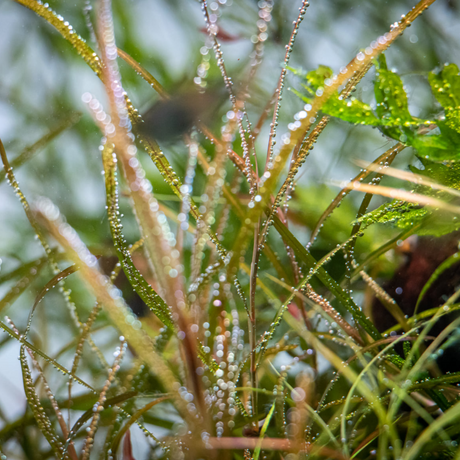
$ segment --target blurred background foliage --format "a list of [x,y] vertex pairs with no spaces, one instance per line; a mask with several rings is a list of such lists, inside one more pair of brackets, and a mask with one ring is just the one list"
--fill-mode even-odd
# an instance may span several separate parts
[[[101,135],[80,98],[84,92],[91,92],[105,105],[107,101],[102,84],[65,40],[44,21],[12,0],[0,0],[0,136],[11,161],[45,134],[81,113],[76,123],[55,138],[15,172],[26,197],[47,196],[56,204],[93,253],[113,255],[105,207],[105,193],[99,147]],[[171,93],[191,86],[202,61],[200,50],[207,40],[199,2],[188,0],[113,0],[113,8],[117,45],[135,58]],[[336,71],[414,6],[411,0],[312,0],[297,38],[290,65],[307,71],[325,64]],[[329,181],[350,179],[360,170],[352,161],[357,158],[372,161],[392,144],[376,130],[333,120],[309,157],[292,198],[290,212],[293,233],[305,245],[309,239],[309,232],[338,191]],[[447,62],[460,63],[460,5],[457,0],[439,0],[391,46],[386,55],[388,65],[403,76],[412,115],[428,118],[433,116],[434,99],[426,81],[427,73]],[[249,83],[248,115],[255,122],[275,89],[285,51],[300,2],[292,0],[275,0],[260,67]],[[238,87],[246,84],[253,47],[251,37],[257,33],[258,8],[256,0],[220,0],[222,7],[221,29],[229,36],[221,42],[228,73]],[[0,184],[0,279],[20,265],[43,255],[20,205],[4,179]],[[25,404],[19,368],[16,359],[18,345],[4,335],[0,340],[0,427],[24,411]],[[73,336],[73,326],[58,294],[52,291],[44,300],[35,320],[33,341],[52,354],[56,354],[64,336]],[[327,223],[312,251],[317,259],[348,238],[361,197],[349,198]],[[94,49],[94,4],[88,0],[58,0],[49,2]],[[125,90],[142,113],[158,100],[158,95],[130,68],[121,61],[120,66]],[[140,157],[159,202],[177,211],[179,205],[148,157],[141,152]],[[362,258],[397,233],[391,227],[377,226],[358,241]],[[278,130],[281,134],[304,104],[291,92],[285,90]],[[183,178],[187,149],[183,142],[166,142],[161,146],[176,171]],[[12,309],[6,308],[1,313],[13,316],[17,325],[24,327],[36,291],[25,293]],[[76,276],[68,280],[77,308],[88,313],[93,301]],[[400,260],[395,252],[380,260],[376,273],[389,278]],[[373,69],[359,85],[356,95],[369,103],[372,99]],[[224,102],[216,109],[211,121],[211,130],[217,135],[230,105]],[[421,165],[407,148],[395,161],[395,166]],[[257,149],[264,161],[269,128],[267,123],[257,141]],[[126,218],[125,233],[131,243],[139,236],[133,221]],[[330,267],[331,275],[339,279],[343,273],[343,261],[338,256]],[[97,379],[97,368],[87,359],[81,373]],[[100,336],[102,349],[112,352],[115,336]],[[207,77],[221,87],[218,71],[213,61]],[[37,290],[51,278],[45,271],[33,282]],[[286,86],[300,88],[299,78],[289,73]],[[74,354],[63,351],[62,362],[68,366]],[[284,252],[277,235],[272,233],[273,246]],[[202,194],[198,170],[194,195]],[[122,197],[122,212],[131,213],[126,199]],[[2,288],[6,293],[13,285],[6,280]],[[384,201],[375,196],[373,207]],[[229,166],[229,179],[234,171],[233,166]],[[231,223],[226,239],[232,236]]]

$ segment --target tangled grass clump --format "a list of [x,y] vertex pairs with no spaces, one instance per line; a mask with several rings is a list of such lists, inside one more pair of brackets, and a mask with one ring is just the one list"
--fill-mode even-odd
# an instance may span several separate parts
[[[8,315],[0,327],[6,334],[1,345],[13,340],[20,344],[20,364],[28,407],[15,421],[1,415],[0,444],[4,458],[98,458],[241,459],[385,459],[460,458],[460,424],[458,346],[458,256],[460,173],[460,78],[458,66],[449,63],[429,73],[423,84],[432,91],[433,103],[425,116],[412,116],[402,76],[388,68],[384,53],[435,0],[422,0],[336,72],[325,66],[305,72],[289,64],[301,23],[308,20],[308,2],[303,0],[293,24],[275,91],[266,103],[257,106],[256,76],[262,67],[275,7],[274,1],[259,1],[250,56],[237,84],[231,79],[221,43],[243,39],[220,26],[223,19],[239,2],[201,2],[206,35],[192,89],[170,91],[128,53],[118,48],[110,0],[97,0],[95,52],[58,13],[38,0],[15,0],[53,26],[99,78],[105,90],[106,103],[81,87],[82,99],[93,122],[72,113],[45,136],[10,162],[8,149],[0,142],[4,178],[16,193],[44,254],[12,265],[0,275],[5,291],[0,307]],[[31,159],[38,150],[78,122],[96,125],[101,132],[100,154],[106,218],[78,229],[78,219],[64,214],[50,198],[25,196],[16,177],[16,170]],[[300,169],[334,122],[378,129],[390,146],[349,181],[339,182],[340,192],[331,200],[323,185],[308,189],[300,180]],[[161,100],[142,117],[123,87],[126,65],[151,86]],[[406,171],[390,165],[409,146],[420,163]],[[355,91],[371,68],[375,69],[372,101]],[[299,110],[284,107],[286,81],[291,81]],[[51,305],[61,324],[40,325],[44,307]],[[278,126],[283,109],[289,111],[290,123],[280,136]],[[401,268],[399,252],[405,244],[411,268]],[[17,312],[21,303],[29,309],[27,322]],[[378,207],[369,209],[373,195],[383,196]],[[35,296],[31,305],[23,303],[26,290]],[[223,88],[229,97],[219,105]]]

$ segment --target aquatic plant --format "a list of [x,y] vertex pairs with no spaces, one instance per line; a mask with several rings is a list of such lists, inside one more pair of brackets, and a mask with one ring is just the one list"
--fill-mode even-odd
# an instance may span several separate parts
[[[21,256],[0,273],[5,292],[0,302],[0,311],[7,314],[0,327],[5,334],[1,345],[17,342],[27,410],[12,421],[4,417],[0,435],[3,458],[119,458],[226,459],[378,458],[382,459],[459,458],[459,368],[442,365],[440,358],[458,347],[457,289],[460,174],[460,74],[455,63],[430,70],[422,84],[431,89],[433,100],[423,116],[412,116],[403,76],[388,68],[385,52],[435,0],[421,1],[336,71],[323,65],[307,72],[289,62],[302,21],[307,20],[308,1],[302,1],[292,24],[276,88],[265,103],[259,103],[256,75],[264,64],[264,49],[269,41],[277,5],[268,0],[257,2],[256,28],[249,57],[236,83],[229,72],[221,43],[245,39],[220,25],[224,17],[242,5],[201,0],[205,32],[193,88],[167,88],[128,52],[117,47],[117,29],[110,0],[99,0],[94,16],[86,15],[90,30],[95,19],[94,50],[61,15],[39,0],[14,0],[48,23],[70,46],[65,53],[77,53],[103,84],[105,101],[82,88],[82,100],[91,119],[72,113],[10,162],[10,153],[0,140],[0,151],[5,179],[16,194],[42,251],[39,257]],[[15,173],[59,134],[80,122],[100,131],[99,155],[102,172],[99,191],[105,199],[104,221],[80,221],[68,203],[63,211],[49,198],[23,192]],[[379,130],[390,146],[349,180],[332,183],[341,189],[330,202],[324,184],[305,187],[299,173],[317,143],[334,122]],[[411,235],[424,245],[429,240],[441,258],[431,266],[407,288],[396,278],[395,296],[383,281],[396,274],[401,258],[397,248],[421,255]],[[132,70],[156,92],[160,101],[142,116],[124,86],[124,73]],[[411,148],[419,165],[401,169],[390,166],[406,148]],[[356,90],[369,71],[374,71],[372,100]],[[379,319],[380,309],[388,310],[392,327],[384,331]],[[289,118],[285,133],[278,132],[283,109]],[[44,325],[45,309],[52,306],[56,319]],[[418,296],[413,304],[404,297],[411,288]],[[374,194],[387,198],[372,210]],[[28,309],[27,321],[17,312]],[[282,102],[291,96],[292,107]]]

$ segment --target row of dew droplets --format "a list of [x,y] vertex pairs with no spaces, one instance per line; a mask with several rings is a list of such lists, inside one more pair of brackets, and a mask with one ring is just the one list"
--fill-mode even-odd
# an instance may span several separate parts
[[172,330],[173,326],[171,321],[169,309],[162,298],[158,295],[146,281],[134,265],[131,256],[131,252],[127,246],[125,238],[122,232],[122,224],[119,216],[118,193],[117,185],[116,164],[117,161],[111,145],[106,142],[102,147],[102,156],[104,168],[106,185],[107,205],[110,226],[112,233],[114,244],[116,250],[124,270],[130,282],[137,292],[147,305],[161,320],[165,324]]
[[25,393],[30,407],[34,415],[36,422],[55,453],[60,458],[68,459],[68,456],[63,456],[63,444],[57,435],[49,418],[46,414],[40,402],[40,400],[36,392],[33,379],[28,365],[25,353],[25,347],[21,345],[20,352],[20,358]]
[[[53,252],[50,248],[40,229],[25,197],[20,189],[19,185],[16,180],[12,169],[9,165],[5,150],[0,139],[0,152],[9,183],[14,189],[22,204],[27,217],[46,253],[53,272],[56,276],[61,273]],[[73,320],[78,329],[82,332],[84,327],[80,320],[76,310],[76,307],[70,296],[70,291],[65,286],[64,279],[59,282],[59,290],[63,296],[68,309]],[[93,352],[98,358],[104,369],[106,365],[104,357],[90,336],[86,335],[86,338]],[[26,338],[31,326],[33,317],[34,308],[30,313],[25,332],[23,337]],[[58,417],[61,422],[61,426],[64,433],[66,432],[66,428],[59,411],[55,411]],[[68,389],[70,400],[71,390],[71,384],[74,379],[70,376]],[[71,375],[75,375],[76,367],[71,371]],[[55,368],[60,369],[53,363],[52,363]],[[71,447],[71,452],[73,451],[73,447]]]
[[78,53],[96,73],[101,76],[102,68],[100,60],[96,53],[88,46],[83,38],[76,33],[71,25],[60,15],[54,12],[47,2],[43,4],[40,0],[14,0],[18,3],[30,9],[43,18],[57,29],[62,34],[65,39],[71,43]]
[[127,346],[127,343],[122,335],[120,338],[120,344],[118,348],[114,353],[114,362],[109,371],[109,374],[99,395],[98,400],[93,407],[93,417],[89,427],[87,429],[87,436],[84,442],[84,446],[82,451],[81,460],[88,460],[90,456],[91,450],[94,443],[94,438],[101,414],[104,408],[104,403],[106,399],[106,395],[111,385],[115,378],[116,372],[120,369],[120,364]]
[[[353,178],[341,190],[321,216],[312,233],[309,241],[307,244],[306,248],[309,249],[316,239],[320,230],[323,227],[324,223],[336,208],[338,208],[343,200],[352,190],[348,185],[355,182],[361,182],[369,175],[373,172],[372,169],[363,169]],[[372,163],[374,165],[383,165],[389,157],[393,154],[394,150],[404,147],[402,144],[397,144],[385,152]]]
[[245,165],[243,172],[250,187],[250,194],[253,195],[255,191],[256,185],[249,152],[249,146],[246,137],[246,132],[242,121],[245,114],[244,106],[242,111],[239,109],[242,102],[237,99],[234,93],[232,80],[227,73],[224,62],[220,43],[218,41],[216,36],[218,32],[217,19],[217,15],[210,15],[207,8],[207,4],[206,0],[200,0],[208,33],[213,42],[213,46],[216,60],[224,81],[227,90],[230,96],[230,101],[232,105],[232,109],[236,117],[243,153],[243,158]]
[[[48,433],[44,433],[46,437],[50,437],[54,438],[55,448],[59,453],[63,454],[61,442],[57,435],[54,431],[50,420],[46,418],[46,414],[41,406],[40,401],[36,394],[35,390],[34,381],[26,382],[27,378],[27,374],[30,374],[26,359],[23,353],[25,346],[21,345],[20,357],[21,365],[23,370],[24,386],[29,388],[28,394],[31,398],[27,398],[29,403],[32,407],[33,412],[38,415],[38,423],[41,430],[49,428]],[[32,360],[34,366],[38,372],[46,394],[58,419],[64,437],[67,438],[68,434],[68,430],[65,422],[57,402],[51,390],[40,365],[30,349],[26,348]],[[78,459],[73,443],[68,448],[71,459],[76,460]],[[19,331],[16,327],[11,319],[7,318],[13,329],[16,334],[20,335]],[[40,420],[45,423],[40,426]]]
[[[105,64],[112,70],[107,76],[106,87],[112,107],[112,114],[115,109],[119,109],[120,129],[120,135],[117,127],[114,137],[115,149],[122,161],[125,174],[129,183],[136,213],[141,229],[145,236],[145,245],[149,250],[150,259],[155,266],[155,274],[162,284],[164,297],[172,308],[172,317],[179,327],[178,337],[183,343],[183,350],[186,367],[188,368],[187,378],[188,382],[193,388],[194,403],[187,405],[188,412],[200,421],[200,413],[204,415],[205,409],[201,387],[196,371],[198,366],[195,340],[197,332],[189,320],[186,308],[182,278],[177,270],[179,253],[174,247],[176,242],[173,234],[169,230],[165,216],[158,213],[158,203],[152,204],[150,191],[134,188],[132,184],[138,182],[139,176],[135,174],[135,181],[131,180],[132,174],[140,170],[140,165],[138,161],[133,165],[133,154],[127,162],[129,148],[133,145],[129,140],[129,122],[124,93],[119,83],[119,73],[116,64],[116,50],[113,33],[113,26],[108,2],[104,2],[105,10],[102,11],[99,19],[104,39],[107,40],[105,54],[109,62]],[[128,122],[125,132],[125,118]],[[108,30],[108,38],[104,33]],[[143,174],[141,180],[146,181]],[[112,47],[113,55],[109,52]],[[163,273],[166,268],[168,273]]]
[[106,66],[107,70],[106,83],[107,91],[110,97],[112,109],[112,117],[117,114],[118,128],[112,133],[106,131],[106,135],[113,138],[116,150],[123,165],[123,170],[129,185],[134,204],[135,213],[145,239],[145,246],[149,255],[149,259],[159,285],[160,293],[174,309],[176,302],[173,293],[181,290],[179,273],[183,270],[178,260],[178,251],[173,249],[176,241],[174,235],[170,230],[165,217],[159,210],[158,202],[151,195],[152,186],[145,177],[145,173],[136,157],[136,149],[133,143],[134,138],[130,132],[130,123],[126,103],[125,94],[120,83],[120,76],[116,62],[117,53],[110,10],[107,3],[99,18],[105,45]]
[[[230,315],[223,311],[221,325],[216,327],[216,334],[214,337],[214,351],[218,365],[218,369],[214,373],[214,379],[212,380],[205,375],[203,377],[203,382],[206,388],[205,393],[205,398],[208,406],[213,413],[213,418],[216,423],[216,433],[218,437],[222,436],[226,430],[225,425],[231,430],[235,425],[233,420],[238,410],[237,406],[238,402],[235,389],[235,379],[238,369],[238,358],[241,354],[243,349],[242,332],[239,326],[238,312],[234,309]],[[202,325],[206,330],[205,336],[210,336],[212,332],[208,331],[210,326],[207,322]],[[233,326],[232,331],[228,330],[231,324]]]
[[[375,42],[375,46],[369,54],[359,52],[353,60],[336,75],[332,78],[329,85],[325,85],[324,90],[316,94],[316,97],[309,106],[308,115],[300,121],[300,126],[294,131],[284,137],[283,144],[279,152],[273,160],[271,169],[271,174],[267,181],[270,186],[266,187],[265,193],[269,193],[273,185],[281,172],[289,153],[293,147],[301,144],[305,134],[314,122],[319,111],[336,89],[358,74],[358,76],[353,83],[354,87],[364,74],[361,70],[367,68],[374,58],[388,48],[391,44],[417,16],[423,12],[435,0],[422,0],[392,31],[382,36]],[[267,200],[267,198],[261,200],[264,204]]]
[[[40,202],[38,210],[45,224],[55,239],[64,247],[71,259],[82,261],[81,272],[85,280],[95,293],[98,300],[104,307],[117,327],[123,334],[141,360],[145,361],[160,379],[165,388],[169,388],[172,382],[176,381],[175,377],[155,351],[152,342],[142,329],[138,330],[131,325],[126,320],[130,313],[119,292],[110,282],[107,277],[96,270],[96,261],[93,262],[92,256],[73,229],[59,218],[59,211],[50,202],[44,203]],[[180,413],[187,419],[188,411],[176,397],[176,406]]]
[[281,104],[287,69],[297,34],[306,12],[307,7],[309,6],[309,2],[307,0],[303,0],[302,5],[299,9],[299,14],[297,18],[294,22],[294,27],[287,45],[286,46],[286,53],[284,59],[283,66],[276,90],[275,91],[276,99],[272,122],[270,126],[269,142],[267,152],[267,159],[265,167],[265,172],[273,161],[274,151],[274,147],[276,143],[276,129],[278,124],[279,112]]

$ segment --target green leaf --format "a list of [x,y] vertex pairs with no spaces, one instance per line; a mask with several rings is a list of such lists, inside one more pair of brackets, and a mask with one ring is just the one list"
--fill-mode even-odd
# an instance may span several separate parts
[[363,230],[371,225],[376,223],[385,224],[392,223],[398,228],[404,230],[409,230],[415,226],[419,226],[414,233],[420,235],[441,236],[456,230],[460,229],[460,222],[457,216],[453,216],[442,211],[432,210],[427,207],[421,207],[415,204],[397,200],[381,206],[373,211],[369,212],[357,221],[362,223]]
[[[322,109],[324,113],[351,123],[380,126],[382,122],[373,114],[372,109],[369,105],[362,102],[353,97],[346,100],[341,98],[336,90],[330,99],[324,105]],[[318,91],[322,91],[324,86],[333,75],[333,71],[328,67],[320,65],[317,70],[311,71],[305,74],[298,70],[289,68],[293,73],[306,79],[307,83],[302,85],[310,97],[304,95],[300,92],[294,89],[291,91],[308,104]]]
[[[336,90],[323,106],[322,111],[326,114],[354,124],[366,125],[379,127],[394,128],[401,126],[409,127],[413,125],[430,124],[427,120],[416,119],[411,116],[408,110],[407,96],[403,88],[403,84],[399,76],[386,68],[385,58],[381,57],[374,89],[377,102],[377,117],[369,105],[353,97],[342,99]],[[288,68],[292,73],[305,79],[307,83],[302,85],[306,91],[307,95],[295,90],[291,90],[306,103],[310,103],[312,99],[328,85],[334,71],[328,67],[320,65],[316,70],[304,73],[300,70]],[[384,131],[390,136],[398,140],[403,132],[398,129]]]
[[[398,200],[394,200],[390,203],[385,204],[361,217],[357,222],[361,222],[364,229],[375,223],[379,223],[383,224],[392,223],[397,227],[404,230],[408,230],[418,225],[415,234],[422,235],[440,236],[458,230],[460,227],[460,222],[458,217],[442,210],[433,209],[426,206],[422,207],[416,204]],[[410,170],[416,174],[423,175],[436,182],[450,188],[456,189],[460,188],[460,163],[441,164],[421,158],[424,169],[419,169],[409,165]],[[422,185],[418,185],[414,188],[414,192],[419,194],[433,197],[444,201],[448,201],[452,200],[452,196],[446,192],[433,190],[432,188]]]
[[382,53],[379,57],[376,75],[376,81],[374,87],[374,92],[377,104],[376,112],[380,119],[393,120],[395,124],[400,126],[414,123],[415,121],[409,112],[408,107],[407,95],[403,87],[403,83],[401,79],[397,74],[390,71],[387,68],[385,56]]
[[446,125],[450,128],[460,133],[460,78],[458,66],[454,64],[448,64],[438,73],[430,72],[428,79],[434,95],[445,111]]
[[456,161],[460,160],[460,134],[449,127],[447,122],[439,121],[437,123],[441,134],[437,134],[413,135],[409,133],[407,137],[407,144],[415,148],[419,157],[420,158],[438,162],[443,161]]

